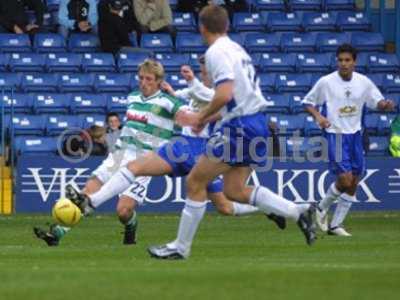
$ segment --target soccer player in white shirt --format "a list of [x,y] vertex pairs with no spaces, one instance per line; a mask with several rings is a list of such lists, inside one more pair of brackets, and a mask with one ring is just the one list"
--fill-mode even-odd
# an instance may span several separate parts
[[[343,227],[343,222],[352,205],[356,200],[355,196],[358,183],[365,169],[365,164],[362,141],[362,117],[364,106],[385,111],[391,110],[395,107],[392,101],[386,100],[372,81],[365,76],[354,71],[357,55],[356,49],[348,44],[344,44],[337,49],[337,56],[338,70],[319,79],[315,85],[303,100],[306,110],[313,116],[320,127],[324,129],[328,145],[328,151],[330,170],[336,176],[336,180],[329,188],[324,199],[318,205],[317,214],[317,223],[322,230],[332,235],[351,236]],[[331,222],[328,227],[328,211],[334,200],[339,200]],[[316,106],[322,106],[320,113]]]

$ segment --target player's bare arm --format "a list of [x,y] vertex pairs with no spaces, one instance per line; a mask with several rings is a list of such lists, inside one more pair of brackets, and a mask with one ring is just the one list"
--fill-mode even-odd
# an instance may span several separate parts
[[329,128],[331,125],[329,121],[323,116],[321,114],[314,106],[310,105],[306,105],[305,110],[313,116],[321,128]]

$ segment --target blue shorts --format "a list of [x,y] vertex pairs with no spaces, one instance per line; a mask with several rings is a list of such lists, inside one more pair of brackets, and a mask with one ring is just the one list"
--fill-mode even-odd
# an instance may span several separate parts
[[264,166],[267,159],[267,140],[269,136],[269,132],[266,115],[262,112],[251,115],[239,117],[230,120],[222,124],[211,136],[208,141],[206,151],[206,155],[211,158],[217,158],[226,163],[233,166],[247,166],[251,165]]
[[[172,172],[169,176],[176,177],[187,176],[196,163],[199,157],[205,152],[207,139],[195,137],[181,136],[176,138],[161,147],[158,151],[158,155],[172,167]],[[209,193],[223,192],[223,180],[218,177],[208,184],[207,189]]]
[[356,175],[360,176],[364,173],[365,169],[365,162],[361,130],[353,134],[341,134],[341,145],[340,144],[336,145],[336,140],[339,144],[340,141],[337,141],[339,135],[332,133],[325,133],[325,136],[328,142],[329,168],[331,173],[338,175],[342,173],[351,172]]

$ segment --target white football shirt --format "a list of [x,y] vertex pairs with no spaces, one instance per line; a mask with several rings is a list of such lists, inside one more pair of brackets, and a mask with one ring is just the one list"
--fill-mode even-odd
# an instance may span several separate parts
[[303,100],[303,104],[309,104],[315,106],[322,105],[326,105],[326,117],[331,124],[331,126],[325,130],[331,133],[336,133],[351,134],[361,130],[362,115],[364,105],[370,108],[376,108],[379,101],[384,99],[383,95],[371,80],[365,76],[354,71],[351,80],[347,81],[343,80],[337,71],[336,71],[320,78]]
[[250,115],[266,109],[267,103],[262,94],[259,85],[259,81],[250,57],[242,47],[233,41],[227,36],[222,36],[215,41],[208,49],[205,55],[206,67],[208,73],[215,87],[224,82],[229,81],[233,81],[234,85],[233,94],[233,99],[226,104],[221,110],[222,122],[227,121],[235,117],[246,115]]

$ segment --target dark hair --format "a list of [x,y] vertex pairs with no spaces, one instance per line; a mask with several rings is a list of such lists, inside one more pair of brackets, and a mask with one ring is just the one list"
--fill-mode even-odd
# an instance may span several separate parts
[[205,55],[201,55],[198,59],[198,62],[203,65],[205,64]]
[[357,59],[357,49],[351,45],[346,43],[338,47],[336,53],[336,57],[340,57],[338,56],[342,53],[350,53],[352,56],[354,61],[355,60]]
[[109,112],[106,117],[106,124],[108,124],[109,119],[112,117],[117,117],[119,120],[119,115],[115,112]]
[[206,5],[201,11],[199,15],[199,20],[202,25],[210,32],[216,34],[222,34],[228,32],[229,23],[229,19],[227,11],[222,7],[215,5]]

